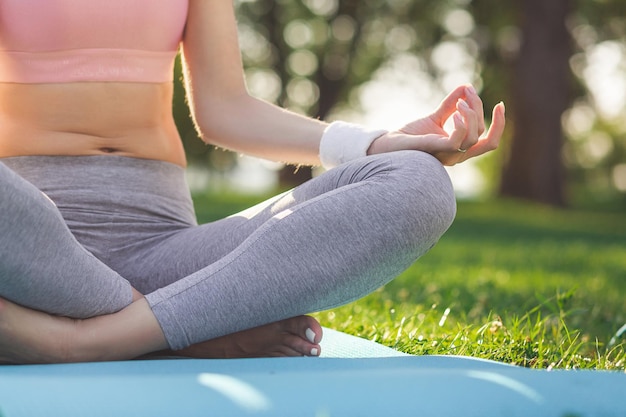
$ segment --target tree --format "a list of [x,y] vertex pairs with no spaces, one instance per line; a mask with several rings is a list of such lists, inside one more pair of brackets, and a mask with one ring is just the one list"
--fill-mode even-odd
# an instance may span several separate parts
[[571,0],[526,0],[517,4],[521,7],[521,46],[515,65],[512,93],[512,108],[514,117],[513,134],[510,157],[506,162],[503,171],[500,191],[502,195],[522,198],[558,206],[565,205],[564,178],[562,158],[563,131],[561,123],[562,115],[571,103],[571,72],[569,66],[569,60],[572,54],[572,41],[566,25],[566,19],[571,11]]
[[[620,159],[626,152],[626,132],[615,128],[615,122],[604,120],[584,77],[589,65],[590,52],[603,41],[610,40],[623,46],[626,35],[626,3],[618,0],[558,0],[544,1],[534,0],[505,4],[497,0],[474,0],[469,6],[472,13],[478,20],[479,28],[474,35],[481,46],[481,60],[484,64],[482,75],[486,87],[483,94],[489,104],[501,96],[507,102],[507,121],[513,137],[503,143],[505,158],[501,176],[500,194],[560,206],[568,204],[573,197],[572,191],[597,194],[600,183],[606,190],[604,194],[615,194],[615,187],[610,184],[612,173],[619,169]],[[581,111],[571,111],[578,108],[592,114],[593,126],[572,139],[572,132],[564,132],[561,126],[579,118]],[[589,149],[597,146],[588,143],[599,136],[604,142],[610,141],[613,151],[590,163]]]
[[[626,2],[619,0],[528,0],[514,3],[498,0],[238,0],[237,5],[241,43],[249,86],[253,94],[295,111],[326,119],[339,109],[358,108],[355,92],[381,68],[403,55],[417,57],[419,70],[429,74],[432,83],[451,88],[446,80],[450,62],[435,62],[437,53],[445,43],[466,51],[476,61],[472,76],[488,109],[502,99],[507,103],[508,135],[503,144],[504,158],[499,187],[500,194],[561,206],[568,203],[569,179],[573,175],[585,182],[601,176],[607,184],[613,172],[626,172],[622,156],[626,153],[626,130],[617,123],[597,117],[592,130],[611,136],[614,152],[591,165],[585,154],[591,146],[583,139],[571,140],[571,131],[563,131],[562,120],[567,120],[573,109],[581,104],[596,109],[583,77],[590,51],[600,42],[611,38],[624,47],[626,36]],[[183,135],[188,144],[190,159],[213,160],[211,148],[189,140],[193,135],[186,130]],[[448,18],[453,15],[464,17],[464,21],[475,19],[476,26],[467,33],[451,28],[458,20]],[[299,170],[300,179],[292,175],[294,168],[290,167],[282,172],[297,183],[309,177],[307,170]],[[179,117],[185,129],[189,128],[188,117]],[[233,160],[227,158],[223,166],[228,166]],[[584,132],[580,135],[593,136],[594,132]]]

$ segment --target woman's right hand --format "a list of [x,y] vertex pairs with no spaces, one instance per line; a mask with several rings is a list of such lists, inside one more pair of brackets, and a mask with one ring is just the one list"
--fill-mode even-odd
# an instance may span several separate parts
[[[482,101],[472,86],[460,86],[451,92],[431,115],[409,123],[399,130],[390,132],[375,140],[368,150],[368,154],[372,154],[404,150],[418,150],[433,154],[443,165],[454,165],[490,151],[498,147],[505,125],[505,108],[503,102],[496,105],[493,110],[492,123],[486,133]],[[453,123],[452,131],[448,133],[444,128],[445,123],[451,118]]]

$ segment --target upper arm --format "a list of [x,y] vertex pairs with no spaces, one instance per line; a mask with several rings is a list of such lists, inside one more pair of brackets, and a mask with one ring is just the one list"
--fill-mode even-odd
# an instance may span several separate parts
[[269,103],[250,96],[247,91],[238,40],[237,27],[232,0],[189,0],[189,11],[182,47],[187,93],[192,114],[201,136],[205,142],[243,153],[273,160],[312,164],[319,163],[317,156],[320,138],[325,127],[322,122],[289,112]]
[[189,0],[189,9],[186,27],[182,45],[185,79],[191,106],[196,116],[207,111],[204,107],[211,106],[211,102],[226,100],[247,93],[244,79],[241,55],[238,42],[237,27],[232,0]]

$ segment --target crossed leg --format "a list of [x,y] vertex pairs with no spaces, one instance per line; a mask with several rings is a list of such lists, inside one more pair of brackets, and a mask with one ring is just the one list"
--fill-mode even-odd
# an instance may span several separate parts
[[[0,363],[44,363],[93,360],[128,359],[167,347],[160,328],[143,300],[134,295],[129,283],[86,251],[74,238],[53,203],[37,189],[0,163],[0,237],[0,348]],[[320,325],[312,317],[300,316],[241,332],[191,347],[179,354],[202,357],[285,356],[318,354],[322,334]]]
[[[152,353],[159,355],[171,355],[199,358],[229,358],[295,356],[319,356],[322,329],[318,322],[310,316],[300,316],[265,325],[196,344],[179,351],[162,351],[166,345],[158,327],[151,326],[149,321],[139,323],[139,328],[125,325],[122,333],[112,333],[113,326],[118,325],[131,310],[115,315],[107,315],[85,320],[56,316],[27,308],[0,298],[0,364],[58,363],[131,359]],[[125,340],[116,340],[119,334],[126,334]]]
[[[228,256],[202,270],[158,290],[114,313],[77,321],[59,321],[51,328],[62,336],[54,361],[106,360],[130,358],[170,347],[192,355],[227,356],[312,355],[318,353],[321,328],[314,320],[301,314],[349,302],[368,293],[391,279],[434,245],[450,224],[454,215],[454,199],[449,182],[441,165],[430,156],[417,152],[401,152],[392,156],[388,155],[356,162],[325,177],[325,181],[345,183],[337,188],[296,206],[279,211],[251,235]],[[32,342],[32,338],[15,324],[38,326],[50,318],[38,316],[11,303],[4,302],[0,309],[0,339],[16,344]],[[39,361],[31,357],[11,359],[10,352],[4,355],[4,361]],[[245,302],[240,302],[243,291]]]

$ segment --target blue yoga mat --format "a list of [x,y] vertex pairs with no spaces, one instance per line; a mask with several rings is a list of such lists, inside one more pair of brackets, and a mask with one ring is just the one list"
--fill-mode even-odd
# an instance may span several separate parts
[[326,329],[322,358],[275,358],[216,360],[169,359],[98,363],[50,365],[0,366],[0,416],[5,417],[169,416],[311,416],[487,416],[626,417],[626,374],[622,372],[592,371],[554,371],[532,370],[484,360],[452,356],[413,356],[400,353],[372,342]]

